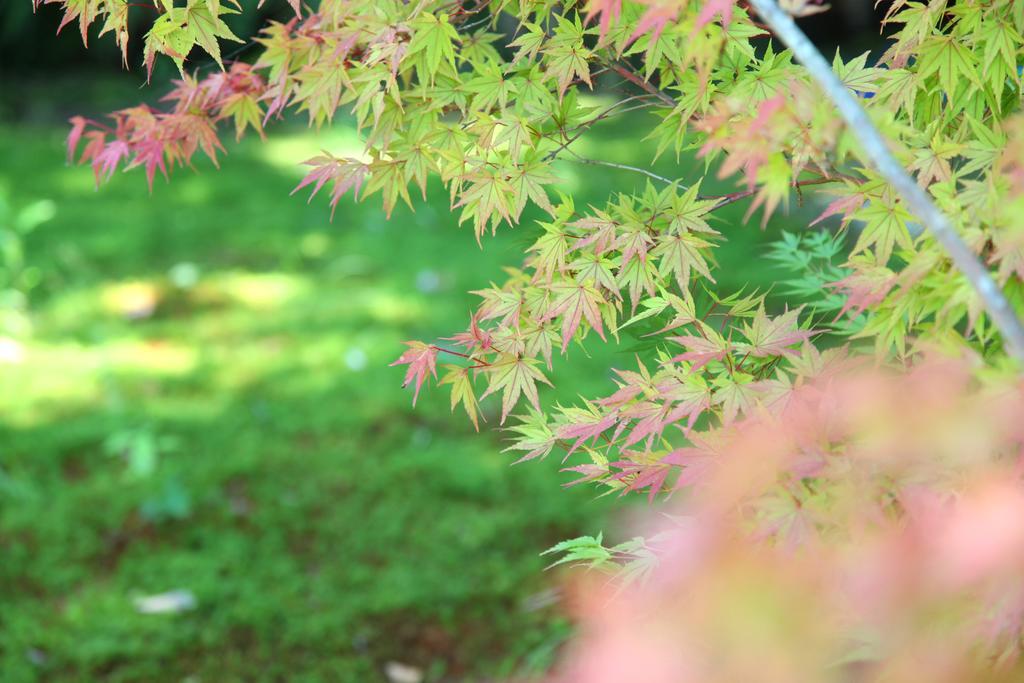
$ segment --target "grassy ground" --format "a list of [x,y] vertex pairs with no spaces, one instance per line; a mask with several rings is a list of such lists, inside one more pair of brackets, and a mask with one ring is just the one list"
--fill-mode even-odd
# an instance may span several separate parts
[[[325,146],[335,152],[357,143],[345,126],[320,136],[291,129],[267,143],[247,142],[232,148],[219,173],[204,164],[147,194],[140,174],[122,175],[96,193],[89,169],[64,167],[59,126],[9,123],[0,128],[0,188],[16,211],[39,200],[52,200],[56,214],[26,237],[26,254],[40,281],[31,294],[31,332],[0,349],[0,527],[0,681],[377,681],[388,660],[423,668],[429,680],[473,680],[544,667],[569,629],[557,607],[543,607],[552,580],[537,553],[559,539],[603,529],[608,506],[586,490],[563,491],[556,461],[510,468],[496,431],[474,434],[462,416],[450,416],[444,396],[426,391],[414,411],[391,362],[404,339],[441,337],[463,326],[475,298],[465,293],[500,277],[500,265],[516,265],[531,229],[507,230],[478,249],[468,228],[457,229],[442,193],[386,222],[375,200],[363,206],[344,202],[332,224],[325,201],[287,197],[301,173],[294,164]],[[738,206],[721,221],[732,242],[722,254],[724,288],[770,281],[772,274],[750,266],[769,235],[740,224]],[[589,359],[578,353],[556,370],[565,397],[608,391],[607,362],[630,363],[619,349],[596,349]],[[644,181],[630,173],[566,166],[564,187],[583,205]],[[631,117],[579,142],[581,153],[612,160],[639,162],[634,136],[650,120]],[[173,614],[139,614],[134,599],[175,589],[191,591],[196,608]]]

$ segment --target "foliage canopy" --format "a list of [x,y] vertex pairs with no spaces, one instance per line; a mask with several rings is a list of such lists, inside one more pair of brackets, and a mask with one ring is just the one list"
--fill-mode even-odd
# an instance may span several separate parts
[[[501,396],[500,422],[515,436],[511,446],[527,460],[562,450],[572,472],[611,491],[691,491],[725,439],[757,420],[800,421],[799,396],[866,357],[890,366],[915,366],[930,351],[973,358],[974,381],[988,387],[1013,387],[1018,369],[978,287],[920,223],[928,223],[867,158],[853,131],[836,116],[834,103],[790,53],[768,39],[773,29],[737,0],[478,0],[322,0],[314,10],[293,1],[294,19],[265,27],[254,61],[224,63],[221,42],[237,40],[222,19],[235,10],[226,0],[156,0],[157,17],[144,37],[146,69],[162,54],[182,70],[163,110],[141,105],[111,113],[110,123],[74,118],[68,142],[69,156],[92,165],[99,183],[121,167],[142,167],[149,183],[202,152],[216,163],[226,129],[260,134],[287,109],[303,113],[315,127],[330,123],[340,108],[351,109],[366,143],[360,156],[316,156],[298,189],[327,196],[332,212],[347,194],[360,200],[378,195],[386,214],[440,181],[461,224],[470,225],[477,240],[536,215],[540,235],[504,279],[484,289],[466,327],[445,340],[410,341],[398,360],[416,397],[427,382],[449,388],[452,407],[462,406],[475,426],[484,416],[478,401],[492,394]],[[1024,4],[1010,0],[895,0],[886,17],[892,42],[879,60],[835,54],[831,68],[889,142],[890,152],[916,179],[1018,312],[1024,309],[1024,177],[1022,173]],[[813,186],[831,197],[819,221],[838,215],[841,230],[787,236],[771,255],[793,269],[790,304],[778,311],[763,292],[718,292],[715,251],[733,228],[714,222],[716,209],[743,200],[764,220]],[[841,483],[842,448],[818,446],[824,466],[781,470],[735,510],[768,537],[784,545],[801,539],[836,513],[829,487]],[[554,366],[589,338],[612,339],[642,334],[652,349],[630,369],[616,369],[616,389],[608,395],[546,410],[540,396]],[[579,154],[573,144],[595,124],[634,109],[648,110],[659,154],[675,155],[680,164],[674,177]],[[619,168],[644,177],[640,189],[617,192],[599,206],[578,206],[559,184],[558,160]],[[64,24],[77,21],[84,41],[94,23],[126,46],[128,0],[49,0],[65,7]],[[863,495],[897,500],[911,483],[889,473]],[[628,90],[603,108],[584,95],[602,78]],[[561,547],[575,560],[612,557],[594,538]],[[693,174],[738,178],[735,193],[707,195]],[[205,76],[186,67],[198,49],[223,68]],[[783,7],[797,16],[823,9],[805,0],[788,0]],[[929,482],[937,496],[956,494],[949,482]],[[1010,437],[989,455],[997,460],[1015,447]],[[907,511],[893,506],[884,513],[898,520]]]

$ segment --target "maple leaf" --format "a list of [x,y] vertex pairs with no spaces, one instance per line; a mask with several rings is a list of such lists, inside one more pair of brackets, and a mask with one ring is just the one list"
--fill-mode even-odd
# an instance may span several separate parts
[[636,421],[623,443],[623,447],[631,446],[646,438],[648,440],[647,447],[650,448],[652,442],[655,437],[660,436],[664,429],[669,423],[668,416],[671,412],[669,404],[653,401],[642,401],[622,409],[621,414],[626,419]]
[[797,328],[801,308],[794,309],[774,318],[766,315],[763,305],[758,309],[751,323],[743,325],[742,332],[748,343],[737,343],[736,348],[755,357],[764,357],[786,355],[798,355],[799,351],[790,347],[809,339],[815,332],[811,330],[801,330]]
[[712,382],[715,388],[713,404],[722,406],[722,423],[727,425],[735,421],[740,413],[746,414],[753,410],[757,402],[758,388],[751,375],[741,372],[735,372],[730,375],[721,375]]
[[464,86],[465,90],[473,94],[473,104],[474,108],[485,112],[496,106],[503,110],[507,107],[508,99],[517,93],[516,80],[508,77],[498,64],[488,62],[475,73],[474,77],[467,81]]
[[648,500],[652,502],[662,490],[666,480],[673,469],[670,465],[661,462],[645,463],[632,460],[623,460],[609,463],[610,466],[620,468],[619,472],[614,473],[610,478],[614,481],[622,481],[627,484],[623,492],[638,491],[645,489],[649,489]]
[[655,281],[656,270],[652,262],[645,259],[637,259],[630,260],[629,264],[620,268],[617,278],[617,285],[627,287],[629,292],[632,310],[634,312],[644,293],[654,297],[656,292]]
[[908,170],[917,171],[918,182],[922,187],[926,187],[933,182],[951,181],[953,172],[950,161],[955,157],[962,156],[965,145],[945,139],[936,131],[932,138],[931,142],[928,146],[915,150],[915,158]]
[[420,74],[420,79],[433,84],[436,73],[444,60],[453,70],[456,66],[456,57],[454,44],[460,42],[459,34],[449,22],[447,14],[435,15],[425,11],[410,23],[414,32],[406,53],[411,57],[422,53],[422,64],[423,70]]
[[691,233],[680,232],[675,234],[662,237],[651,254],[659,260],[658,269],[662,278],[674,274],[681,291],[688,291],[691,273],[691,269],[695,271],[712,282],[714,282],[704,256],[700,250],[713,246],[711,243]]
[[615,21],[620,17],[622,9],[622,0],[588,0],[586,7],[586,19],[587,23],[591,22],[595,17],[599,17],[599,35],[603,39],[611,25]]
[[846,227],[855,214],[863,205],[867,199],[865,194],[858,192],[849,195],[841,196],[829,203],[820,215],[808,225],[812,227],[831,216],[836,215],[841,215],[841,226]]
[[147,72],[147,78],[151,76],[156,53],[162,53],[170,57],[178,67],[180,72],[184,75],[183,64],[193,46],[198,45],[206,51],[223,68],[219,46],[217,39],[222,38],[238,42],[242,42],[221,19],[219,15],[232,13],[232,10],[220,9],[215,15],[203,0],[188,0],[186,7],[174,7],[171,3],[166,10],[153,24],[145,37],[144,62]]
[[381,190],[385,217],[389,218],[400,197],[410,208],[413,204],[408,191],[408,178],[402,161],[397,159],[389,159],[375,158],[370,166],[370,171],[365,190],[364,197]]
[[439,352],[438,348],[419,341],[405,341],[404,344],[408,347],[399,358],[389,365],[393,366],[407,364],[408,366],[402,387],[407,387],[410,383],[415,382],[413,405],[415,405],[421,387],[428,374],[432,374],[436,379],[436,359]]
[[508,179],[513,192],[512,199],[512,219],[517,223],[528,199],[532,201],[551,215],[555,215],[556,211],[543,187],[543,185],[554,183],[559,179],[551,174],[548,166],[535,159],[529,159],[518,167],[510,175]]
[[489,385],[481,399],[502,390],[502,411],[501,422],[502,425],[522,394],[535,409],[540,411],[539,398],[535,382],[551,383],[536,366],[541,362],[535,359],[519,357],[504,353],[500,357],[485,368],[489,378]]
[[480,295],[484,300],[478,312],[480,319],[485,321],[500,318],[502,325],[518,325],[522,315],[523,299],[521,292],[507,289],[501,289],[494,286],[484,290],[475,290],[470,293]]
[[869,67],[865,64],[870,53],[866,52],[848,62],[843,62],[837,49],[833,62],[833,70],[845,86],[856,92],[873,94],[878,92],[877,80],[886,70],[876,67]]
[[711,361],[723,359],[729,352],[731,345],[728,341],[708,326],[702,325],[703,336],[698,337],[687,335],[668,337],[667,339],[683,346],[688,350],[684,353],[671,358],[671,362],[677,362],[684,361],[692,363],[692,369],[696,371]]
[[658,383],[656,389],[660,398],[673,404],[671,410],[666,418],[666,424],[677,424],[684,418],[688,418],[685,428],[678,424],[685,434],[691,432],[697,420],[711,406],[711,392],[703,376],[692,373],[684,375],[681,381],[676,377]]
[[695,24],[694,33],[701,28],[712,22],[716,16],[720,16],[723,27],[727,27],[731,21],[736,0],[704,0],[703,4],[699,13]]
[[570,414],[572,421],[559,427],[556,432],[557,438],[564,440],[574,440],[574,444],[567,450],[567,456],[573,453],[588,440],[594,440],[617,423],[619,418],[615,412],[603,414],[588,404],[587,409],[576,411]]
[[669,221],[669,232],[673,233],[688,232],[697,232],[718,235],[717,231],[711,228],[704,217],[715,208],[717,201],[712,199],[699,199],[700,183],[694,183],[684,193],[673,198],[665,213]]
[[454,365],[446,365],[447,373],[440,381],[439,385],[451,384],[451,407],[453,411],[457,405],[461,402],[476,431],[479,431],[478,416],[478,406],[470,375],[471,368]]
[[562,349],[564,353],[570,341],[584,318],[603,340],[605,340],[600,307],[608,304],[599,291],[589,283],[567,282],[554,285],[551,289],[560,293],[544,317],[545,321],[562,315]]
[[612,246],[616,242],[618,224],[608,213],[593,208],[595,215],[582,218],[568,224],[570,226],[590,233],[578,239],[572,246],[572,250],[579,250],[593,244],[597,254],[601,254]]
[[648,233],[646,225],[640,224],[628,224],[626,229],[617,239],[615,245],[621,252],[621,267],[625,268],[634,257],[643,262],[646,261],[647,252],[654,240]]
[[909,251],[914,249],[913,239],[906,224],[911,220],[911,215],[901,204],[883,201],[872,201],[856,212],[855,217],[864,221],[865,225],[851,253],[856,254],[872,247],[879,265],[888,262],[896,244]]
[[[68,24],[77,19],[83,43],[88,48],[88,28],[100,13],[99,0],[46,0],[46,4],[59,3],[63,5],[64,13],[57,30],[58,34]],[[34,7],[44,3],[40,0],[34,0]]]
[[[650,34],[649,39],[652,43],[657,40],[670,22],[675,21],[681,9],[681,3],[677,0],[644,0],[648,8],[638,21],[634,30],[627,42],[631,43],[646,34]],[[721,0],[711,0],[716,3]]]
[[83,117],[79,116],[74,116],[69,121],[72,125],[71,129],[68,134],[66,145],[67,149],[67,160],[69,163],[73,161],[79,144],[87,126],[91,123]]
[[479,324],[480,316],[480,312],[471,313],[469,330],[462,332],[446,338],[446,340],[453,341],[459,346],[469,349],[478,348],[482,351],[486,351],[491,347],[492,339],[490,332],[481,328]]
[[951,98],[961,82],[967,82],[977,87],[981,86],[977,75],[978,71],[977,58],[960,40],[952,36],[934,36],[922,43],[919,50],[917,66],[919,77],[924,78],[935,75]]
[[506,431],[518,434],[511,445],[502,451],[506,452],[511,450],[526,451],[526,455],[519,458],[515,463],[516,464],[529,460],[546,457],[558,441],[548,425],[546,414],[530,409],[527,415],[518,415],[519,424],[505,428]]
[[[236,42],[244,42],[234,34],[223,20],[206,4],[199,4],[199,0],[191,0],[185,10],[185,25],[191,32],[194,42],[207,52],[213,58],[220,68],[224,68],[217,38],[222,38]],[[229,13],[228,9],[220,13]]]
[[550,282],[554,274],[563,270],[566,263],[566,256],[569,247],[567,237],[559,223],[552,223],[540,222],[540,227],[544,229],[544,233],[528,250],[536,253],[536,257],[531,258],[530,264],[535,270],[535,281],[544,280]]
[[127,159],[131,153],[131,149],[125,141],[117,139],[107,144],[98,151],[92,161],[96,183],[98,185],[103,181],[108,180],[121,162]]
[[566,19],[560,15],[555,15],[558,23],[552,38],[542,50],[546,57],[547,75],[556,80],[559,99],[561,99],[568,88],[577,78],[592,86],[589,63],[593,53],[584,46],[583,37],[584,32],[577,15],[575,22]]
[[866,267],[862,267],[850,275],[836,282],[829,283],[829,287],[841,293],[847,299],[835,318],[839,319],[849,311],[854,319],[866,309],[874,306],[884,300],[895,285],[896,275],[886,267],[872,264]]
[[332,186],[330,205],[332,209],[332,217],[339,201],[343,195],[351,189],[354,196],[358,197],[359,192],[368,171],[368,166],[363,162],[348,158],[337,158],[325,151],[324,155],[312,158],[302,163],[313,168],[293,190],[292,195],[307,186],[314,184],[309,200],[313,198],[323,187],[326,183],[331,182]]
[[705,447],[684,447],[672,451],[660,459],[662,463],[683,469],[674,482],[674,489],[697,486],[706,482],[714,471],[718,463],[715,453]]
[[469,187],[464,190],[454,208],[464,207],[460,219],[460,223],[472,218],[478,244],[490,222],[493,233],[496,229],[497,223],[503,220],[509,223],[513,222],[513,203],[514,191],[505,173],[486,170],[481,170],[465,175],[464,179],[470,182]]
[[546,31],[538,24],[530,22],[523,22],[520,29],[526,29],[520,32],[520,36],[507,45],[510,48],[518,48],[512,59],[513,63],[520,62],[524,57],[528,60],[535,60],[547,38]]

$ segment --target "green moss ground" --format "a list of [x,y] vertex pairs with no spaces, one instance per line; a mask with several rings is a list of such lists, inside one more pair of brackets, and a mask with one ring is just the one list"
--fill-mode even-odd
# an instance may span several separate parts
[[[64,166],[61,126],[6,123],[0,130],[0,189],[15,210],[42,199],[54,201],[56,215],[25,238],[27,258],[41,280],[31,293],[31,334],[21,337],[20,362],[0,364],[0,676],[6,683],[42,681],[378,681],[390,659],[418,666],[433,680],[468,680],[544,668],[569,629],[557,607],[530,608],[553,583],[537,553],[560,539],[604,529],[609,505],[590,490],[564,490],[557,460],[510,467],[495,426],[495,404],[486,405],[489,427],[477,435],[461,415],[450,415],[445,394],[425,390],[415,411],[392,362],[405,338],[440,338],[464,325],[475,298],[466,293],[501,277],[500,265],[517,265],[532,229],[505,230],[478,248],[468,227],[458,228],[442,191],[386,222],[375,198],[357,206],[343,201],[332,224],[325,201],[287,196],[301,175],[294,163],[325,147],[335,152],[356,145],[355,133],[343,126],[320,135],[290,127],[269,142],[232,145],[219,173],[204,161],[148,194],[141,174],[123,174],[96,193],[89,170]],[[752,265],[771,234],[739,223],[744,207],[738,205],[719,225],[732,242],[721,254],[723,288],[770,283],[773,274]],[[593,347],[590,359],[577,349],[555,369],[561,398],[609,391],[607,364],[633,362],[623,349]],[[633,134],[650,126],[649,118],[635,117],[603,128],[578,144],[585,155],[641,164]],[[564,187],[583,206],[643,182],[639,175],[566,165]],[[198,607],[178,614],[144,615],[135,611],[133,598],[174,589],[192,590]],[[658,167],[671,173],[675,160],[663,159]]]

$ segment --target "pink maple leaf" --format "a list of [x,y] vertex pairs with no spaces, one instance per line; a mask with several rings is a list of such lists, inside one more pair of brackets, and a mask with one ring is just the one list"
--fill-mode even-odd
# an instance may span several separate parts
[[676,19],[681,8],[681,3],[677,0],[654,0],[648,2],[649,7],[640,18],[634,31],[629,40],[630,43],[648,33],[652,42],[656,41],[670,22]]
[[694,372],[711,361],[723,359],[728,352],[728,345],[721,342],[701,337],[687,336],[677,336],[667,338],[682,345],[689,350],[684,353],[671,358],[671,362],[687,361],[692,362]]
[[404,341],[408,347],[398,359],[389,365],[392,366],[405,364],[409,365],[403,383],[403,387],[407,387],[411,382],[415,382],[413,405],[415,405],[421,387],[428,374],[432,374],[436,378],[436,360],[439,350],[438,348],[419,341]]
[[108,180],[121,162],[128,157],[131,151],[129,145],[122,140],[117,139],[105,145],[103,149],[97,153],[93,159],[92,164],[97,186],[103,181]]
[[699,13],[696,22],[694,32],[708,24],[711,23],[716,15],[721,17],[721,23],[723,27],[727,27],[732,18],[734,8],[736,0],[706,0]]
[[595,17],[600,17],[599,22],[600,37],[604,37],[609,29],[613,21],[617,20],[621,13],[622,5],[622,0],[589,0],[586,11],[586,20],[588,23]]

